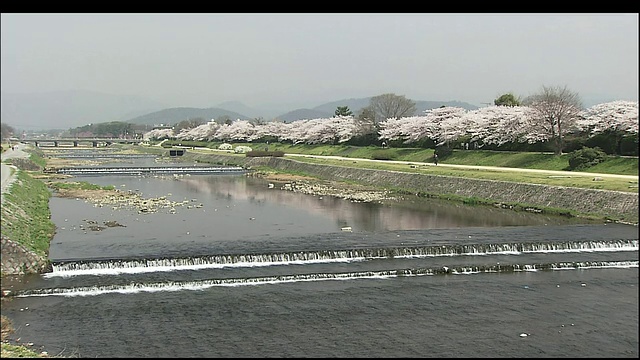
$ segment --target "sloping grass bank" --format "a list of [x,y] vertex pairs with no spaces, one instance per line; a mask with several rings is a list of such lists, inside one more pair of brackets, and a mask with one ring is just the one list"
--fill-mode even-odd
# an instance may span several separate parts
[[11,187],[11,191],[5,194],[4,204],[2,206],[2,236],[20,244],[41,255],[46,257],[48,253],[50,240],[55,232],[55,225],[50,219],[49,199],[51,194],[47,187],[42,181],[35,179],[25,171],[18,171],[17,178]]

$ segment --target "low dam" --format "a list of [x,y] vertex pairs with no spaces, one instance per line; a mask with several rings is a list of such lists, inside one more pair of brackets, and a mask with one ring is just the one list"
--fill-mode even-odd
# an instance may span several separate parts
[[171,166],[154,166],[152,167],[78,167],[53,169],[48,171],[53,173],[73,175],[106,175],[110,174],[125,175],[161,174],[189,174],[193,175],[202,174],[229,173],[243,173],[247,171],[243,168],[238,166],[187,166],[183,167]]

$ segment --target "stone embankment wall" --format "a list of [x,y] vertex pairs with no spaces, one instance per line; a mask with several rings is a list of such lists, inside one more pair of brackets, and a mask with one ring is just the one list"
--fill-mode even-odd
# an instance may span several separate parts
[[505,204],[519,204],[534,207],[572,210],[580,213],[612,218],[637,223],[639,214],[638,194],[613,191],[586,189],[486,180],[380,170],[362,169],[338,166],[311,164],[283,158],[271,157],[242,158],[220,155],[206,155],[213,158],[216,162],[250,166],[262,165],[285,171],[300,172],[331,180],[346,180],[383,187],[400,189],[431,194],[448,195],[456,195],[462,197],[484,199]]
[[3,236],[1,240],[1,254],[2,258],[1,265],[2,274],[20,275],[34,273],[41,273],[46,271],[49,264],[46,258],[31,251],[30,251],[22,245],[12,241],[9,239]]

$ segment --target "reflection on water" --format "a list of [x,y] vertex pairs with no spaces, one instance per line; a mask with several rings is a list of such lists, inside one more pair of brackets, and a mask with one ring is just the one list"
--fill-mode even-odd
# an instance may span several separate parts
[[433,199],[419,198],[415,196],[403,196],[396,201],[387,199],[381,203],[359,203],[328,196],[316,196],[302,195],[294,192],[268,188],[266,180],[241,177],[191,177],[180,180],[195,192],[208,193],[250,202],[256,205],[267,203],[283,204],[314,216],[321,216],[327,214],[334,218],[339,226],[351,226],[363,231],[400,230],[416,230],[420,229],[489,226],[547,225],[583,222],[575,219],[527,213],[498,208],[473,206]]
[[[457,228],[576,224],[584,220],[534,214],[490,207],[477,207],[431,199],[408,197],[401,201],[386,200],[382,203],[370,203],[354,202],[329,196],[315,196],[269,187],[267,180],[241,175],[200,175],[179,177],[169,176],[147,177],[115,176],[74,178],[102,185],[114,185],[123,191],[134,191],[146,198],[165,196],[172,201],[200,205],[158,209],[157,213],[139,213],[135,208],[123,209],[107,206],[99,207],[89,201],[53,197],[50,201],[52,220],[58,228],[50,249],[50,258],[55,259],[81,258],[97,252],[106,256],[142,256],[151,252],[167,254],[186,253],[217,243],[234,241],[253,242],[262,241],[266,238],[285,238],[295,236],[307,236],[340,232],[347,226],[354,234],[372,234],[389,231]],[[87,226],[90,222],[102,224],[108,221],[117,222],[123,226],[107,227],[100,231],[90,231]]]

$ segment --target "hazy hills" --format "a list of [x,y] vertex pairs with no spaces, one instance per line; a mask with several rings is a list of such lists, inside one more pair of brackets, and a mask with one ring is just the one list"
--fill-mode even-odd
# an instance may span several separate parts
[[183,120],[187,120],[197,118],[201,118],[207,121],[218,118],[225,115],[233,120],[240,119],[247,120],[251,118],[235,112],[219,108],[209,108],[205,109],[185,107],[179,107],[177,108],[171,108],[157,111],[133,118],[125,120],[123,120],[134,124],[149,125],[173,125]]
[[[274,109],[253,108],[237,101],[225,102],[211,108],[170,107],[158,102],[140,97],[124,95],[114,95],[88,91],[78,90],[27,94],[1,93],[1,121],[15,128],[26,132],[42,130],[59,129],[65,130],[93,123],[120,121],[143,125],[175,124],[183,120],[198,118],[208,120],[226,116],[233,120],[240,119],[246,120],[260,118],[267,121],[277,119],[287,122],[303,119],[327,118],[333,116],[337,106],[347,106],[354,114],[358,114],[361,109],[369,105],[370,98],[344,99],[322,104],[313,108],[289,109],[280,110]],[[443,106],[456,106],[471,110],[479,108],[469,103],[454,101],[423,101],[412,99],[416,104],[416,116],[425,110]]]
[[166,105],[142,97],[121,95],[114,95],[88,91],[76,90],[78,91],[65,91],[21,94],[4,92],[0,95],[1,103],[0,114],[2,122],[10,125],[15,128],[27,131],[49,129],[68,129],[94,123],[117,121],[126,121],[137,116],[161,109],[166,108]]

